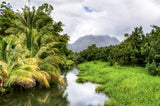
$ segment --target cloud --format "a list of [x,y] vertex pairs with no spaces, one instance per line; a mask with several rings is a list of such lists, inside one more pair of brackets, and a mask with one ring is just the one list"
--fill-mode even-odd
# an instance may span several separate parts
[[[86,35],[90,34],[97,35],[103,35],[107,34],[116,37],[120,40],[124,40],[123,34],[131,31],[134,27],[139,26],[143,26],[145,32],[150,32],[151,28],[150,29],[150,25],[159,25],[160,19],[160,2],[157,0],[44,0],[31,0],[31,4],[35,6],[41,5],[42,3],[46,2],[53,5],[54,7],[54,11],[52,15],[53,19],[57,21],[61,21],[65,24],[64,29],[64,33],[68,33],[69,34],[71,39],[71,43],[73,42],[80,37]],[[21,0],[21,2],[18,1],[20,0],[6,0],[11,2],[15,8],[20,8],[24,5],[26,0]]]
[[[106,34],[116,37],[120,40],[124,40],[123,34],[127,32],[131,32],[135,26],[143,26],[145,32],[149,32],[151,28],[150,29],[150,25],[156,24],[159,23],[160,19],[160,13],[159,8],[160,10],[160,4],[152,0],[136,0],[132,1],[124,0],[109,0],[111,1],[103,0],[100,1],[96,0],[86,0],[86,1],[74,3],[70,3],[70,5],[61,5],[61,7],[57,7],[56,16],[60,17],[56,19],[62,19],[66,27],[64,28],[66,32],[68,32],[71,37],[71,42],[75,41],[77,39],[81,36],[83,36],[89,34],[105,35]],[[88,12],[81,8],[86,7],[84,6],[89,7],[87,8],[91,10],[95,10],[97,11]],[[65,12],[63,11],[59,11],[57,10],[62,9],[63,6],[63,10],[65,10]],[[65,15],[62,14],[66,13],[65,14]]]

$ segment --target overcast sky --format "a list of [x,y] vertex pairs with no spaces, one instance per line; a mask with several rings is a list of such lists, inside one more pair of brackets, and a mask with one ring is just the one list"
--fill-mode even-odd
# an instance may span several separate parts
[[[159,25],[160,23],[160,0],[30,0],[32,6],[36,6],[40,5],[45,2],[53,5],[54,9],[52,16],[53,17],[55,21],[62,21],[65,26],[63,27],[64,31],[64,33],[68,33],[70,37],[70,43],[72,43],[77,39],[82,36],[91,34],[94,35],[109,35],[118,38],[120,41],[124,39],[123,35],[132,31],[134,27],[139,26],[143,26],[144,31],[149,33],[151,29],[150,25]],[[6,1],[11,3],[15,10],[23,7],[26,3],[26,0],[0,0],[2,1]]]

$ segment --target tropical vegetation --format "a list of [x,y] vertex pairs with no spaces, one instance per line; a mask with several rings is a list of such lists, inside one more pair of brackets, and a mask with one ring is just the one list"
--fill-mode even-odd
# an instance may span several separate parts
[[127,33],[123,35],[127,38],[118,45],[112,45],[108,47],[101,47],[99,48],[94,44],[88,47],[87,49],[80,52],[78,54],[76,57],[76,63],[81,63],[89,61],[99,60],[107,62],[109,62],[112,67],[115,64],[124,65],[137,66],[141,66],[144,67],[145,65],[147,70],[150,74],[155,75],[160,75],[160,65],[159,67],[160,59],[160,27],[154,25],[152,26],[152,30],[150,33],[144,34],[142,27],[136,27],[132,33],[130,34]]
[[90,46],[86,49],[78,53],[75,57],[76,63],[80,64],[79,67],[80,71],[79,78],[76,80],[79,82],[84,82],[89,81],[102,84],[102,85],[97,87],[96,91],[101,91],[107,94],[110,98],[104,103],[108,106],[109,105],[113,106],[114,105],[122,106],[126,105],[133,106],[159,106],[160,104],[159,100],[160,96],[158,95],[160,90],[159,82],[160,80],[160,27],[153,25],[150,33],[144,33],[142,27],[137,27],[129,34],[127,33],[123,35],[127,38],[118,45],[113,45],[106,47],[101,47],[99,48],[94,44]]
[[[26,89],[38,87],[42,87],[49,88],[53,84],[59,84],[63,85],[65,82],[61,75],[61,70],[67,67],[67,65],[72,66],[74,63],[79,64],[78,67],[80,70],[79,77],[76,81],[82,83],[88,81],[101,84],[96,90],[101,91],[105,93],[109,96],[109,100],[105,101],[105,105],[136,105],[151,106],[160,105],[159,99],[160,87],[159,85],[160,79],[160,27],[153,25],[150,33],[144,33],[142,27],[137,27],[130,33],[124,34],[125,38],[121,43],[117,45],[113,45],[106,47],[101,47],[99,48],[94,44],[90,46],[86,49],[78,53],[75,53],[67,49],[67,44],[69,40],[69,35],[60,33],[63,31],[62,26],[63,26],[62,22],[58,22],[54,21],[51,15],[54,8],[50,5],[45,3],[38,7],[39,8],[25,6],[21,11],[14,11],[9,7],[2,2],[0,10],[1,14],[0,15],[0,95],[4,94],[12,88],[21,88]],[[47,102],[47,98],[50,96],[49,93],[44,98],[36,99],[42,102]],[[31,99],[29,99],[27,103],[30,103]],[[62,92],[65,90],[63,88]],[[67,100],[64,104],[68,102]]]
[[[51,16],[52,9],[54,8],[50,5],[45,3],[36,9],[35,7],[30,8],[26,6],[20,11],[16,12],[6,6],[3,10],[4,14],[0,14],[0,87],[1,91],[5,92],[5,89],[8,89],[14,86],[19,86],[25,88],[31,88],[37,86],[43,86],[49,88],[51,83],[60,84],[64,84],[64,81],[60,74],[61,68],[66,62],[66,57],[69,53],[71,51],[67,49],[67,44],[70,37],[66,34],[59,34],[63,31],[62,26],[63,26],[62,22],[55,22]],[[0,7],[4,6],[2,3]]]

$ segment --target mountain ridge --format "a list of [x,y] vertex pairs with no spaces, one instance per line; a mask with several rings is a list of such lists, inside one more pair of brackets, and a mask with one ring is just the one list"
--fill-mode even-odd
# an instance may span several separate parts
[[75,43],[69,44],[68,45],[68,49],[73,50],[71,51],[77,52],[81,51],[85,49],[87,49],[87,47],[93,44],[96,44],[97,47],[103,47],[111,45],[116,45],[120,43],[120,41],[114,37],[112,37],[108,35],[87,35],[82,37],[81,37],[74,42]]

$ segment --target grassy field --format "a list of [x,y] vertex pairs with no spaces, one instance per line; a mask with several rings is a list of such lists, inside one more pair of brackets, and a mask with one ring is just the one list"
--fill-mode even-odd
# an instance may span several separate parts
[[77,67],[81,70],[78,76],[77,82],[84,82],[88,81],[101,84],[101,85],[96,88],[97,91],[100,91],[106,93],[109,97],[110,99],[105,101],[105,104],[108,106],[113,105],[124,106],[122,105],[135,106],[159,106],[160,104],[160,77],[156,76],[152,76],[147,73],[145,69],[146,68],[138,67],[133,67],[123,66],[125,67],[117,66],[109,66],[108,63],[104,62],[96,61],[94,62],[89,62],[77,65],[79,66]]

